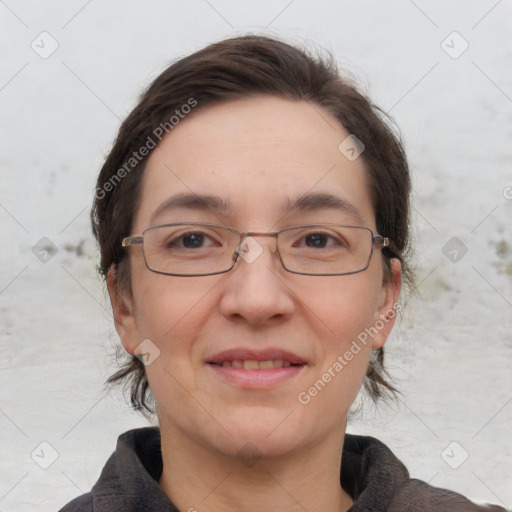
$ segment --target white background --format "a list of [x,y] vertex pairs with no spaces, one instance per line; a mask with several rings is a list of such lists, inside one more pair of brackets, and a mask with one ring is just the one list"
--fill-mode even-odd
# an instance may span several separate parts
[[[52,511],[92,487],[120,432],[149,422],[130,411],[120,395],[104,395],[102,384],[114,368],[112,353],[117,342],[105,293],[95,271],[96,255],[88,220],[96,176],[118,128],[145,85],[175,59],[218,39],[251,31],[280,36],[297,43],[307,40],[330,50],[378,104],[394,116],[403,133],[412,168],[414,183],[414,229],[419,296],[410,302],[402,324],[389,341],[387,361],[404,395],[399,405],[365,406],[350,424],[349,431],[372,434],[387,443],[417,478],[458,491],[472,498],[512,506],[511,367],[512,358],[511,141],[512,117],[512,4],[510,0],[454,1],[246,1],[212,0],[125,2],[110,0],[35,2],[8,0],[0,1],[2,66],[0,76],[1,125],[0,246],[1,360],[0,511]],[[31,248],[46,236],[58,250],[45,264],[38,259]],[[468,249],[451,254],[442,247],[454,236]]]

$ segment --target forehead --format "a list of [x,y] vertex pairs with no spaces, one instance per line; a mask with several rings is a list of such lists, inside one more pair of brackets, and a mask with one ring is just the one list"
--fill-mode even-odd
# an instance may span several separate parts
[[225,214],[244,224],[244,229],[256,229],[255,224],[268,227],[274,217],[281,215],[286,207],[307,194],[330,194],[338,197],[356,208],[360,214],[360,221],[372,227],[374,216],[366,183],[366,169],[362,158],[351,161],[337,148],[350,135],[331,114],[320,107],[303,101],[293,101],[276,97],[257,96],[206,107],[192,113],[172,129],[150,156],[145,169],[136,221],[137,228],[142,229],[149,226],[156,211],[174,195],[192,194],[218,197],[229,206]]

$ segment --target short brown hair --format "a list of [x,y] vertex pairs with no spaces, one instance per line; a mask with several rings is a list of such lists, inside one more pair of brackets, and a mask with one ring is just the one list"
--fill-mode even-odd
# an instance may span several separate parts
[[[193,104],[196,111],[207,106],[256,94],[266,94],[314,104],[330,112],[351,133],[366,145],[362,156],[368,170],[368,179],[378,232],[394,241],[393,249],[385,247],[382,254],[386,280],[390,275],[389,259],[397,258],[402,262],[404,284],[412,284],[413,277],[406,260],[409,242],[409,209],[410,179],[407,161],[399,135],[391,129],[388,116],[376,106],[349,80],[340,76],[332,55],[316,55],[276,39],[258,35],[247,35],[217,42],[175,62],[156,78],[143,94],[139,102],[121,125],[117,138],[99,174],[91,216],[93,232],[99,244],[100,252],[99,270],[104,277],[113,264],[116,270],[116,282],[120,293],[131,293],[129,261],[121,246],[122,238],[129,236],[140,196],[141,180],[147,159],[134,158],[134,152],[139,156],[140,148],[153,146],[155,135],[169,132],[173,126],[171,117],[186,105]],[[131,405],[138,410],[153,412],[153,402],[143,364],[136,356],[130,356],[129,360],[108,380],[109,384],[124,382],[131,385]],[[383,349],[373,350],[364,385],[371,397],[376,400],[387,391],[394,393],[396,389],[386,380],[383,362]]]

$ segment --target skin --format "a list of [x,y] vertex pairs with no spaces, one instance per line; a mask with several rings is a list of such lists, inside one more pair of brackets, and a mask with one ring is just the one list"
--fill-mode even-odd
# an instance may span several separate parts
[[[107,278],[117,329],[126,350],[133,355],[143,339],[151,339],[161,354],[145,369],[157,404],[164,464],[160,486],[180,510],[336,511],[348,509],[353,500],[340,486],[339,476],[347,413],[361,386],[372,349],[383,346],[395,321],[391,317],[375,337],[305,406],[296,397],[309,388],[349,347],[356,336],[390,312],[399,297],[401,269],[398,260],[392,260],[392,280],[384,285],[381,250],[375,248],[367,271],[345,276],[305,276],[290,274],[281,267],[273,238],[259,238],[263,252],[252,264],[240,260],[229,273],[203,277],[175,277],[156,274],[146,269],[141,246],[130,247],[132,294],[118,292],[112,270]],[[138,235],[149,226],[182,221],[210,222],[234,227],[240,231],[275,231],[291,225],[325,222],[366,226],[376,231],[375,218],[366,181],[366,170],[362,157],[349,162],[337,147],[349,135],[335,118],[315,105],[273,97],[257,96],[199,109],[174,128],[148,159],[140,201],[131,235]],[[279,348],[301,355],[308,363],[296,376],[270,389],[247,389],[224,381],[204,362],[216,352],[240,347],[256,349]],[[359,210],[361,219],[348,212],[329,209],[284,215],[281,210],[284,201],[309,192],[326,192],[347,200]],[[173,194],[189,193],[217,195],[231,203],[234,211],[224,213],[178,208],[151,219],[158,206]],[[254,456],[256,463],[250,466],[236,456],[240,449]]]

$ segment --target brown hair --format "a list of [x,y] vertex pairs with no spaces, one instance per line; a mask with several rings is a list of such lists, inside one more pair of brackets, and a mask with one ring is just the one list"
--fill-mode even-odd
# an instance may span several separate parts
[[[412,284],[413,278],[406,260],[409,238],[409,209],[410,179],[408,166],[400,138],[390,127],[385,113],[377,107],[347,79],[341,77],[332,56],[314,55],[282,41],[260,35],[250,35],[228,39],[210,45],[174,63],[158,76],[142,95],[139,102],[121,125],[117,138],[99,174],[91,216],[93,232],[100,247],[100,272],[104,277],[114,264],[119,293],[131,293],[128,257],[120,242],[130,233],[140,194],[140,186],[147,155],[164,135],[193,107],[195,111],[209,105],[257,94],[275,95],[294,100],[311,102],[333,114],[349,133],[354,135],[366,146],[362,156],[368,170],[368,179],[378,232],[394,241],[393,248],[384,248],[382,253],[386,280],[390,275],[389,259],[398,258],[402,264],[405,285]],[[130,356],[129,360],[108,380],[109,384],[124,382],[131,385],[131,405],[138,410],[153,412],[153,402],[143,364],[136,356]],[[380,398],[386,391],[394,393],[396,389],[385,378],[383,349],[373,350],[364,384],[372,399]]]

